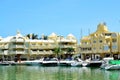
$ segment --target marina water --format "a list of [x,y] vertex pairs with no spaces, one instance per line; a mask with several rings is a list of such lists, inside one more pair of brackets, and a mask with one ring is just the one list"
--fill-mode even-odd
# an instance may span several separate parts
[[114,70],[110,71],[99,69],[101,68],[97,68],[81,67],[49,67],[33,66],[0,66],[0,80],[120,80],[120,71],[118,70]]

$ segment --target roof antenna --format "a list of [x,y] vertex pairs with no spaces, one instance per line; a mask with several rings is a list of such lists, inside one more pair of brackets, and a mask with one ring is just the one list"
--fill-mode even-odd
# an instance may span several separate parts
[[90,35],[90,29],[88,29],[88,35]]
[[82,28],[81,31],[80,35],[81,33],[81,40],[82,38]]
[[21,31],[17,30],[17,34],[20,34],[20,32]]

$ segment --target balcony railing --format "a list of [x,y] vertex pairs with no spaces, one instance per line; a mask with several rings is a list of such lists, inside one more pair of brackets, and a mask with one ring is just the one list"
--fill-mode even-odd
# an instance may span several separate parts
[[56,47],[56,45],[30,45],[30,48],[33,49],[52,49]]
[[20,43],[25,41],[22,39],[12,39],[11,42],[19,42],[17,43],[21,42]]
[[0,46],[0,49],[8,49],[8,46]]
[[80,51],[80,53],[92,53],[92,51],[87,51],[89,50],[85,51],[87,50],[82,51],[84,50]]
[[74,45],[60,45],[60,48],[70,48],[68,47],[76,48],[76,46]]
[[53,52],[51,51],[40,51],[36,50],[38,51],[30,51],[31,54],[44,54],[42,55],[49,54],[53,54]]
[[25,48],[25,46],[23,45],[11,45],[10,48]]
[[11,51],[8,53],[13,54],[28,54],[24,51]]

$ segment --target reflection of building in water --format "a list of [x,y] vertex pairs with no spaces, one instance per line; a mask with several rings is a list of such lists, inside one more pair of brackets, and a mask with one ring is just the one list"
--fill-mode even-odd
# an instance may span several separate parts
[[107,28],[106,24],[102,23],[100,23],[97,27],[97,28],[96,32],[90,34],[90,35],[82,37],[81,41],[80,42],[79,49],[80,51],[79,52],[84,56],[81,56],[85,59],[86,57],[85,56],[89,57],[93,59],[99,58],[101,57],[99,56],[104,57],[109,55],[112,56],[112,54],[116,54],[116,55],[120,54],[120,34],[115,32],[110,32]]
[[105,69],[105,73],[107,80],[119,80],[120,79],[120,75],[119,77],[120,73],[119,71],[106,71]]

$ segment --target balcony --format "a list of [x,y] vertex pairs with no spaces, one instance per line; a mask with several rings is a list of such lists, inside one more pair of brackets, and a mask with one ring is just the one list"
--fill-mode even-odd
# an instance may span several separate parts
[[70,48],[68,47],[76,48],[76,45],[60,45],[60,48]]
[[5,49],[5,47],[4,46],[0,46],[0,49]]
[[22,39],[12,39],[11,42],[22,43],[25,41]]
[[24,52],[26,51],[10,51],[9,54],[28,54]]
[[38,54],[38,51],[32,51],[31,49],[30,54]]
[[33,49],[53,49],[57,46],[55,45],[30,45],[30,48]]
[[52,49],[56,48],[56,45],[45,45],[41,46],[38,46],[38,49]]
[[51,51],[40,51],[36,50],[38,51],[32,51],[31,49],[30,53],[33,54],[37,54],[35,55],[42,54],[42,55],[49,54],[53,54],[53,52]]
[[11,45],[10,48],[25,48],[25,46],[23,45]]
[[8,45],[2,45],[1,47],[0,45],[0,49],[8,49]]
[[44,51],[39,51],[38,54],[44,54]]

